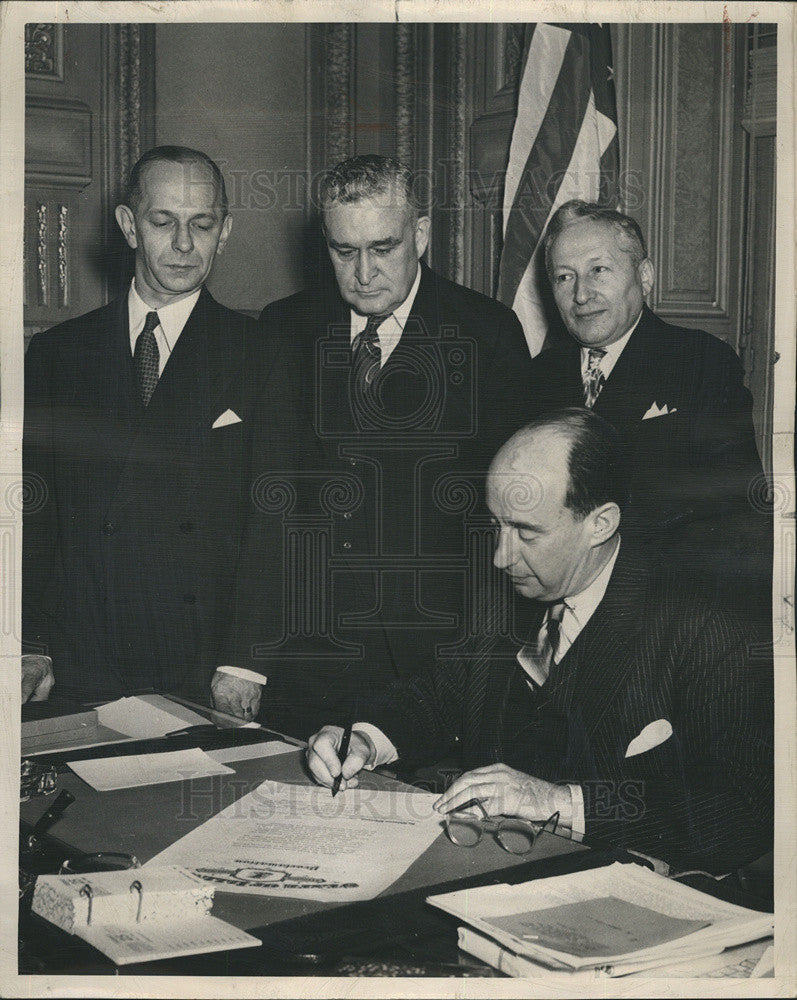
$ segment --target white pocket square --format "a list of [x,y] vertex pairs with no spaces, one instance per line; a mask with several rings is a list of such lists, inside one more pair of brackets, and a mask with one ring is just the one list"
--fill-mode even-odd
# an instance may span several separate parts
[[215,429],[227,426],[232,424],[241,422],[241,419],[232,409],[228,409],[218,417],[213,424],[211,429]]
[[673,730],[670,721],[662,718],[647,725],[629,744],[625,754],[626,759],[648,751],[663,743],[672,736]]
[[675,413],[677,412],[676,406],[671,409],[668,408],[667,404],[663,404],[660,408],[655,401],[653,403],[643,416],[643,420],[651,419]]

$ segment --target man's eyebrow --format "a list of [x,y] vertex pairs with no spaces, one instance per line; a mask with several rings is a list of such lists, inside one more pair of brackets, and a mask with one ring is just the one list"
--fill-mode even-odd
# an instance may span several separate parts
[[540,530],[539,526],[529,522],[511,520],[506,523],[511,527],[520,530],[525,530],[538,531]]
[[[366,245],[366,249],[374,249],[391,247],[399,245],[402,241],[400,237],[388,237],[383,239],[370,242]],[[336,241],[328,236],[327,241],[330,246],[336,249],[352,249],[356,250],[360,248],[355,245]]]

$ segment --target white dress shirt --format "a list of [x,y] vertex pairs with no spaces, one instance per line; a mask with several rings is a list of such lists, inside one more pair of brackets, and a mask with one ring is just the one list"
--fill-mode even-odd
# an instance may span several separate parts
[[[380,368],[383,367],[399,342],[416,297],[421,277],[421,267],[419,262],[415,280],[405,301],[387,317],[377,328],[377,333],[381,354]],[[351,328],[350,339],[352,344],[357,336],[365,329],[369,317],[350,310]]]
[[155,310],[142,300],[135,287],[135,279],[132,280],[128,296],[128,311],[131,354],[135,352],[135,344],[144,327],[146,316],[153,311],[157,311],[159,323],[154,332],[159,352],[159,377],[161,376],[172,351],[200,295],[201,288],[182,299]]
[[[609,376],[627,343],[640,321],[642,312],[627,332],[621,338],[604,348],[605,354],[596,367],[600,370],[607,381]],[[590,348],[582,346],[580,353],[582,383],[586,378],[588,369]]]

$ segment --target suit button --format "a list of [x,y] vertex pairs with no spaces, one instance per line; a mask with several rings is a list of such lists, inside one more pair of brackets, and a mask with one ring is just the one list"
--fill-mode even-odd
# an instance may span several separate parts
[[357,463],[357,461],[353,458],[349,458],[348,462],[351,467],[356,467]]
[[115,525],[111,521],[105,522],[102,528],[103,535],[109,536],[113,535],[115,531]]
[[194,605],[196,602],[196,596],[193,594],[185,594],[183,597],[184,602],[189,605]]
[[180,532],[185,534],[189,534],[193,532],[194,528],[193,522],[188,521],[180,523],[179,528]]
[[347,520],[351,519],[352,515],[351,512],[347,511],[343,513],[343,518]]
[[352,547],[352,543],[349,541],[345,541],[343,544],[343,548],[346,550],[350,550]]

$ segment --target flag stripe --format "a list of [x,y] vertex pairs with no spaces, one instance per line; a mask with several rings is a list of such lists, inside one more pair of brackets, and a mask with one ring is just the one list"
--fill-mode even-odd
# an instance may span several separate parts
[[[516,124],[513,132],[505,183],[503,212],[505,238],[507,225],[516,194],[525,166],[536,140],[561,70],[571,32],[543,24],[533,33],[527,52],[519,93]],[[546,73],[539,73],[533,68],[545,65]]]
[[[590,96],[590,74],[584,39],[575,33],[571,33],[562,65],[535,144],[528,157],[507,224],[499,283],[499,298],[505,302],[513,302],[518,285],[542,232],[555,196],[557,178],[569,162],[586,112]],[[544,68],[533,65],[529,60],[525,73],[541,73]]]
[[616,105],[611,66],[611,45],[608,27],[594,24],[538,24],[528,44],[519,92],[517,118],[512,140],[504,196],[504,242],[500,265],[498,298],[513,307],[520,318],[533,355],[541,348],[548,327],[539,287],[541,276],[541,239],[551,215],[562,203],[575,197],[616,207],[619,184],[618,168],[619,150],[616,122]]

